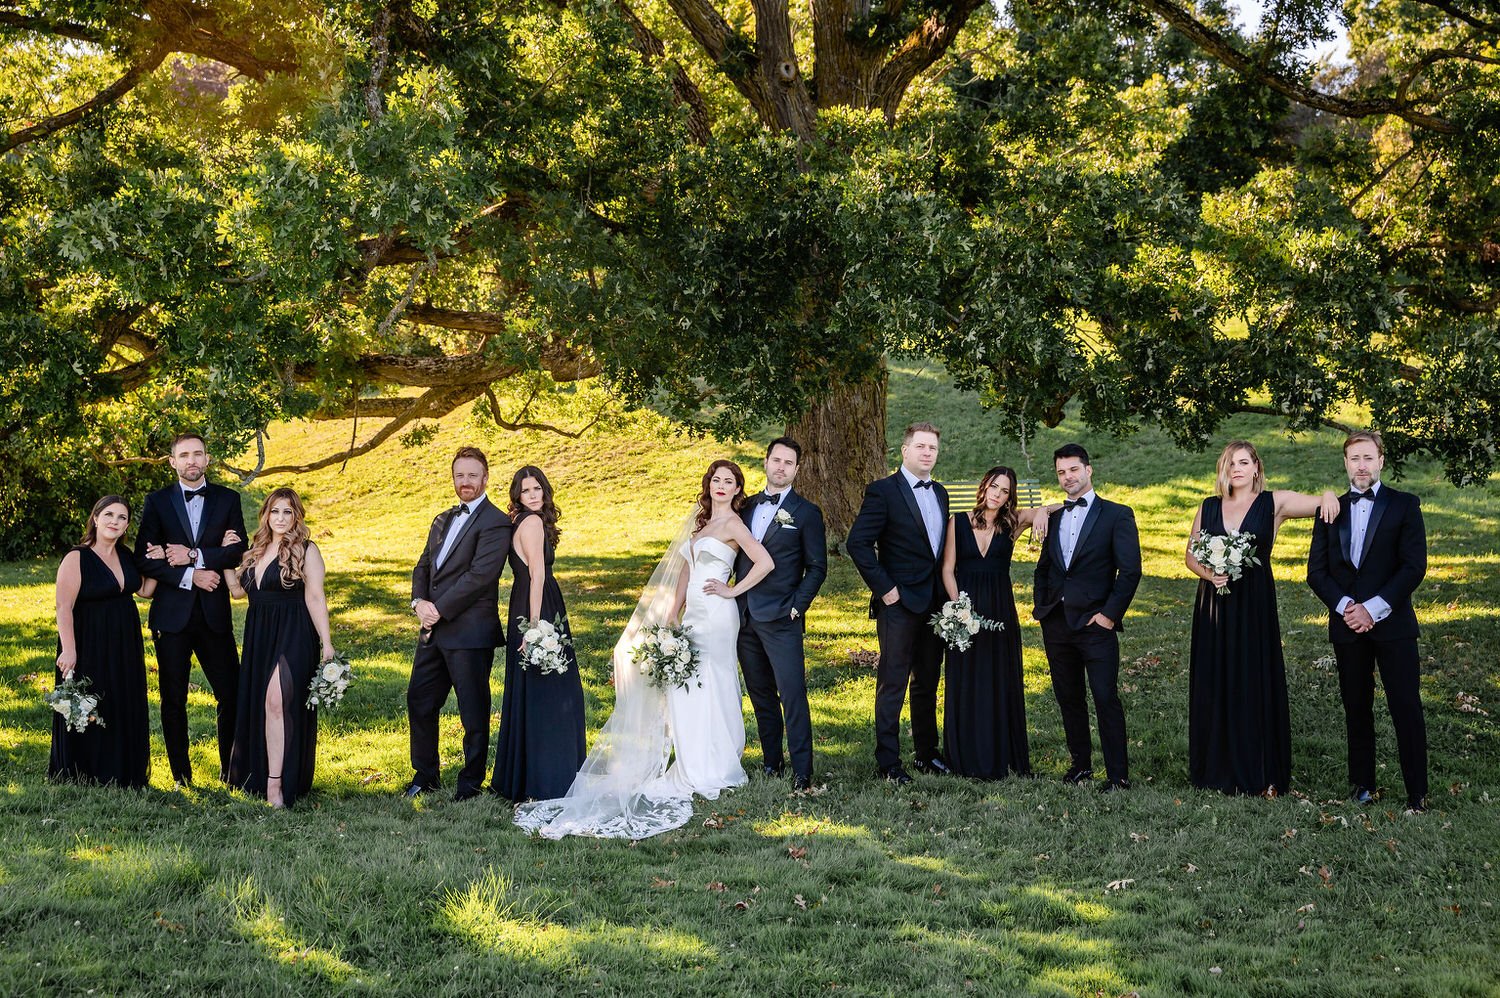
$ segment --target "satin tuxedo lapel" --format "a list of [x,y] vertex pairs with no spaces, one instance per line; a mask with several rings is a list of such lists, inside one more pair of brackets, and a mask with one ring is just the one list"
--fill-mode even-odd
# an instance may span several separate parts
[[1363,539],[1360,558],[1360,565],[1365,564],[1369,556],[1373,542],[1382,518],[1390,503],[1389,489],[1383,486],[1377,491],[1369,517]]
[[[761,541],[763,545],[768,544],[773,536],[780,530],[781,526],[774,514]],[[790,489],[778,507],[782,510],[787,510],[790,516],[790,510],[796,498],[794,493]],[[763,493],[761,501],[767,501]]]
[[[1340,497],[1341,514],[1336,524],[1340,549],[1344,561],[1352,566],[1353,562],[1351,554],[1352,510],[1353,505],[1347,495]],[[1367,530],[1367,539],[1370,534]]]
[[1103,502],[1096,494],[1095,499],[1087,509],[1084,522],[1080,528],[1079,533],[1074,545],[1073,559],[1076,561],[1085,548],[1092,529],[1102,514]]
[[457,511],[456,507],[447,513],[442,522],[442,526],[432,543],[432,555],[434,564],[433,575],[434,580],[447,575],[452,570],[456,568],[456,556],[472,522],[481,512],[477,509],[472,511],[464,517],[467,522],[460,525],[459,534],[455,537],[447,557],[441,566],[436,566],[436,560],[441,552],[442,547]]
[[1049,546],[1051,555],[1057,565],[1064,567],[1060,536],[1060,528],[1063,511],[1059,509],[1049,515],[1048,534],[1045,544]]
[[[196,546],[197,539],[193,534],[190,518],[187,511],[181,487],[175,486],[170,488],[172,505],[182,527],[184,536],[188,537],[190,541],[190,546]],[[204,505],[204,515],[200,517],[200,527],[206,518],[208,498],[206,492],[203,499]]]
[[907,484],[903,475],[899,471],[892,477],[903,496],[906,506],[923,537],[927,537],[927,526],[915,497],[914,490]]

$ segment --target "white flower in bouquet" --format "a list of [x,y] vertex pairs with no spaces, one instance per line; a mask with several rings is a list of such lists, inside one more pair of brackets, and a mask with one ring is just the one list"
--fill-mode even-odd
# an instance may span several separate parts
[[97,712],[99,697],[85,692],[93,681],[87,677],[66,679],[43,697],[44,702],[64,719],[65,728],[79,734],[83,733],[90,723],[102,727],[107,726]]
[[[1260,565],[1259,560],[1254,548],[1255,537],[1253,533],[1242,532],[1228,535],[1211,535],[1202,533],[1190,543],[1189,551],[1196,560],[1213,574],[1225,576],[1232,581],[1240,579],[1246,567]],[[1229,593],[1228,584],[1216,587],[1217,596]]]
[[306,706],[313,708],[335,709],[340,706],[343,698],[351,682],[355,677],[348,659],[340,653],[322,663],[309,684]]
[[1003,630],[1003,622],[990,620],[974,612],[971,599],[966,593],[960,592],[958,598],[948,601],[931,619],[931,624],[938,635],[948,646],[961,651],[970,648],[976,635],[982,630]]
[[517,627],[523,634],[523,646],[521,650],[521,664],[523,669],[533,670],[541,674],[564,674],[570,669],[570,660],[566,652],[574,644],[562,616],[558,613],[551,622],[541,618],[533,621],[524,617],[518,618]]
[[697,677],[700,661],[699,656],[688,638],[690,627],[675,628],[659,624],[632,652],[632,660],[651,685],[664,689],[671,687],[685,687]]

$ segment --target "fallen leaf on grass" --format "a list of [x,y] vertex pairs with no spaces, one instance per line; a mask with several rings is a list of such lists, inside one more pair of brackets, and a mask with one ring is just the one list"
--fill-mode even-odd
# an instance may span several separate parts
[[159,927],[175,933],[181,933],[185,931],[185,926],[181,923],[169,920],[164,917],[160,911],[155,912],[155,924]]
[[716,813],[711,813],[710,816],[703,821],[703,827],[713,829],[721,829],[725,827],[725,820]]
[[1318,869],[1318,875],[1324,887],[1330,889],[1333,885],[1333,874],[1327,866],[1320,866]]
[[658,889],[675,887],[677,881],[665,879],[659,876],[653,876],[651,886]]
[[1446,910],[1450,911],[1456,916],[1461,916],[1462,910],[1460,905],[1454,904],[1446,907]]
[[1189,863],[1184,866],[1185,872],[1190,873],[1194,873],[1198,872],[1198,868],[1195,864]]
[[741,911],[747,910],[750,906],[751,902],[749,899],[741,899],[743,900],[736,901],[733,906],[734,910]]
[[360,786],[366,786],[378,780],[384,779],[386,774],[377,770],[362,778],[360,782]]
[[788,857],[797,860],[803,860],[806,858],[808,851],[806,847],[798,846],[788,846],[787,851]]
[[1112,891],[1118,891],[1123,890],[1137,882],[1132,878],[1125,878],[1123,879],[1115,880],[1108,883],[1107,890]]
[[713,881],[706,884],[706,889],[711,892],[722,893],[727,891],[727,887],[722,881]]
[[1130,837],[1132,841],[1138,844],[1149,840],[1150,838],[1149,834],[1135,832],[1131,832]]
[[801,894],[795,894],[793,900],[794,904],[800,909],[807,910],[808,904]]
[[1296,914],[1305,914],[1310,913],[1316,910],[1316,907],[1314,903],[1308,903],[1296,909]]

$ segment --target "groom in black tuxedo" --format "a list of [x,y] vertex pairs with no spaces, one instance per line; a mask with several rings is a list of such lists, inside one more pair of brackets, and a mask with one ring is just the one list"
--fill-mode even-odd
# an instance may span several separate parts
[[1087,693],[1092,690],[1107,778],[1099,788],[1103,792],[1130,788],[1125,719],[1118,693],[1119,650],[1118,635],[1123,629],[1122,620],[1140,582],[1142,570],[1137,528],[1131,508],[1099,497],[1093,490],[1091,463],[1086,449],[1073,442],[1054,451],[1056,476],[1067,497],[1062,508],[1050,514],[1048,532],[1034,575],[1034,617],[1040,622],[1054,690],[1062,718],[1071,764],[1064,781],[1076,785],[1093,779]]
[[[804,642],[806,613],[827,575],[826,533],[821,508],[792,490],[801,454],[801,445],[787,436],[771,441],[765,458],[766,488],[743,505],[741,516],[754,537],[764,545],[775,561],[775,569],[739,599],[741,618],[736,650],[756,717],[766,776],[780,776],[784,770],[783,729],[792,765],[794,790],[809,789],[812,778],[812,736],[806,687]],[[736,577],[744,577],[752,568],[751,559],[742,551],[735,560]]]
[[1383,444],[1377,432],[1357,431],[1347,437],[1343,455],[1352,490],[1340,499],[1341,513],[1332,526],[1315,519],[1307,573],[1308,584],[1330,609],[1329,634],[1337,660],[1348,742],[1348,771],[1356,803],[1372,804],[1377,790],[1373,712],[1373,674],[1378,665],[1396,737],[1409,813],[1423,813],[1427,808],[1428,774],[1425,722],[1420,696],[1419,630],[1411,595],[1425,576],[1427,558],[1425,529],[1418,498],[1385,485],[1379,480],[1384,464]]
[[506,641],[499,615],[498,581],[510,550],[512,530],[510,518],[487,499],[488,468],[486,456],[476,447],[459,448],[451,464],[453,485],[460,504],[436,516],[412,576],[411,607],[421,626],[407,695],[413,780],[403,793],[410,799],[441,786],[437,719],[451,689],[456,692],[463,729],[464,764],[457,777],[455,800],[467,800],[480,794],[488,752],[491,705],[490,679],[495,649]]
[[[204,480],[211,458],[200,435],[183,432],[172,441],[169,459],[178,481],[146,496],[135,555],[140,574],[158,580],[148,617],[158,662],[161,722],[166,752],[174,781],[181,786],[192,786],[186,706],[192,658],[195,654],[217,702],[217,725],[221,781],[227,771],[233,743],[237,701],[239,665],[231,615],[229,592],[221,573],[239,566],[248,546],[239,493]],[[145,556],[150,545],[162,548],[165,556],[156,559]]]
[[879,775],[903,785],[912,781],[901,765],[899,719],[909,688],[914,765],[919,772],[946,773],[950,772],[939,752],[936,703],[944,646],[929,622],[945,601],[940,572],[948,513],[948,492],[930,477],[939,452],[940,432],[931,422],[916,422],[906,428],[901,449],[902,466],[895,474],[868,484],[861,508],[845,540],[849,555],[871,591],[870,614],[876,622],[879,651],[875,711],[876,761]]

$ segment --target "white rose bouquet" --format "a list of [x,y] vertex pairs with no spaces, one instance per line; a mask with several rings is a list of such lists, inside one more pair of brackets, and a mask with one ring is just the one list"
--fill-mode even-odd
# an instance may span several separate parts
[[67,729],[82,734],[90,723],[103,727],[107,726],[97,712],[98,696],[86,692],[92,681],[87,677],[66,679],[43,697],[46,704],[63,717]]
[[340,653],[319,664],[309,685],[306,706],[316,708],[336,709],[340,704],[349,685],[355,677],[348,659]]
[[632,650],[632,661],[652,685],[662,689],[674,686],[685,688],[689,682],[696,679],[700,664],[700,657],[688,638],[691,627],[675,627],[663,624],[647,629],[640,643]]
[[[1231,580],[1237,580],[1241,578],[1246,567],[1260,564],[1254,548],[1255,537],[1253,533],[1240,533],[1225,535],[1218,535],[1202,532],[1189,544],[1189,552],[1197,561],[1216,575],[1226,576]],[[1229,592],[1228,584],[1216,587],[1216,593],[1221,596]]]
[[564,652],[574,644],[560,614],[550,622],[540,619],[533,621],[521,616],[517,621],[517,626],[523,633],[523,644],[521,654],[522,669],[533,669],[542,674],[553,673],[562,674],[569,670],[569,660]]
[[970,597],[961,591],[958,598],[945,603],[939,612],[931,618],[931,624],[938,635],[949,647],[962,651],[970,648],[976,635],[982,630],[1003,630],[1003,622],[990,620],[975,613]]

